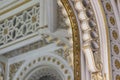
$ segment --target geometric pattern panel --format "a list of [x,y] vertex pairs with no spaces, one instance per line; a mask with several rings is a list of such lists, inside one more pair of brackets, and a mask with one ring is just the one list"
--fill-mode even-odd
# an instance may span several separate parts
[[6,19],[4,21],[0,22],[0,46],[4,45],[15,40],[19,39],[23,37],[25,37],[33,33],[33,32],[37,32],[36,31],[39,27],[39,13],[40,15],[39,5],[34,5],[36,6],[31,7],[28,9],[19,13],[18,14],[13,16],[12,18]]

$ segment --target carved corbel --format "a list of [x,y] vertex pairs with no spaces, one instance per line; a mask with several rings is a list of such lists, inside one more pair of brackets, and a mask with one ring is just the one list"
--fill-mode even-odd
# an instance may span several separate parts
[[[85,55],[87,66],[88,64],[89,71],[93,73],[96,72],[101,71],[102,67],[102,64],[101,63],[97,63],[97,61],[95,61],[94,54],[92,50],[92,48],[90,44],[89,43],[85,43],[87,44],[84,44],[83,51]],[[98,59],[99,59],[99,58],[98,57]]]
[[[91,45],[89,43],[85,43],[87,44],[84,44],[83,51],[85,55],[87,65],[88,65],[89,70],[91,73],[91,80],[104,80],[104,78],[102,74],[102,64],[99,59],[100,59],[100,55],[99,57],[94,55],[96,53],[93,53]],[[96,57],[98,60],[98,61],[94,58]]]

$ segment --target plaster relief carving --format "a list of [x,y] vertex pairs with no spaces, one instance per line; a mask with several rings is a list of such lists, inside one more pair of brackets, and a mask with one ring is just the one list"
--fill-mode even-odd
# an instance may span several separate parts
[[[119,31],[117,27],[117,23],[114,12],[111,2],[113,0],[55,0],[57,1],[51,0],[24,0],[27,1],[31,1],[27,3],[29,4],[20,5],[15,9],[16,11],[12,10],[4,13],[11,17],[7,19],[1,17],[5,17],[0,15],[0,19],[5,20],[0,22],[0,53],[3,53],[0,56],[0,61],[3,60],[6,62],[6,65],[9,64],[9,70],[7,75],[10,75],[6,77],[5,73],[2,67],[0,67],[0,80],[5,80],[3,79],[12,80],[47,80],[51,79],[64,80],[78,80],[119,80],[120,76],[119,74],[120,64],[119,55],[120,57],[119,44]],[[115,5],[120,15],[120,0],[114,0],[116,5]],[[21,43],[17,45],[13,42],[17,40],[22,42],[28,43],[22,46]],[[19,8],[23,6],[29,8],[19,12]],[[64,78],[59,77],[57,74],[59,74],[59,69]],[[36,34],[29,38],[25,37],[31,35],[35,33]],[[34,71],[34,70],[41,67],[44,68]],[[28,39],[27,41],[21,40],[23,38]],[[51,65],[57,71],[52,70]],[[18,12],[18,14],[12,14],[13,12]],[[10,45],[16,47],[11,49]],[[112,71],[114,76],[111,79]],[[20,62],[24,60],[25,61],[23,64]],[[30,44],[28,40],[32,40]],[[48,68],[45,67],[47,64]],[[64,64],[64,62],[68,62]],[[5,50],[10,49],[7,51]],[[11,12],[11,14],[7,14],[10,13]],[[8,47],[10,48],[5,48]]]
[[24,37],[32,35],[34,33],[40,28],[39,23],[40,23],[39,20],[39,16],[40,12],[39,8],[40,6],[38,5],[36,5],[28,9],[21,12],[18,13],[20,14],[15,15],[11,18],[6,19],[2,21],[0,21],[0,47],[15,41],[16,40],[20,39]]

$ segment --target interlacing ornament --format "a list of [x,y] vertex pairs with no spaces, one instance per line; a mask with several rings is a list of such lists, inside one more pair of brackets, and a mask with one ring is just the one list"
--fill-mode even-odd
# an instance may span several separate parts
[[9,66],[10,70],[9,75],[9,80],[12,80],[18,70],[24,62],[25,61],[20,61],[20,62],[12,64]]
[[116,54],[118,55],[119,53],[119,49],[118,45],[114,45],[113,48]]
[[74,80],[80,80],[81,79],[81,75],[80,64],[81,63],[80,60],[80,41],[79,34],[79,30],[75,15],[73,10],[68,0],[61,0],[61,1],[65,8],[71,23],[73,36],[73,53],[74,61],[73,59],[74,65]]
[[7,19],[4,19],[6,20],[0,22],[0,46],[4,45],[13,41],[22,38],[20,37],[25,37],[31,34],[32,34],[32,33],[37,31],[39,27],[39,13],[40,15],[39,5],[36,5],[32,7],[24,11],[23,11],[16,15],[11,18]]

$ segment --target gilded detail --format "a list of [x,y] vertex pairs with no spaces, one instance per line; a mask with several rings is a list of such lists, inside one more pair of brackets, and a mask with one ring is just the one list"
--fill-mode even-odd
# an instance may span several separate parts
[[114,29],[112,33],[114,39],[117,40],[118,39],[118,35],[116,31]]
[[110,17],[110,23],[113,25],[115,25],[115,19],[112,17]]
[[80,64],[81,63],[80,60],[80,47],[79,43],[80,45],[79,31],[78,26],[75,15],[70,5],[68,0],[61,0],[61,1],[63,4],[68,14],[68,16],[71,22],[73,37],[73,50],[74,64],[74,80],[80,80],[81,79],[81,75]]
[[120,80],[120,75],[117,75],[116,78],[116,80]]
[[120,63],[116,58],[115,63],[115,65],[117,69],[120,69]]
[[119,54],[119,47],[116,45],[114,45],[114,52],[117,54]]
[[12,80],[15,75],[15,74],[21,66],[22,65],[24,61],[19,61],[21,62],[15,63],[10,65],[10,70],[9,74],[10,80]]
[[97,73],[92,73],[92,80],[104,80],[102,76],[101,72],[95,72]]
[[36,22],[37,20],[36,16],[33,16],[32,19],[32,23]]
[[4,30],[4,35],[8,34],[8,28],[7,28],[5,29]]
[[111,6],[107,1],[106,5],[106,9],[109,11],[111,11]]

